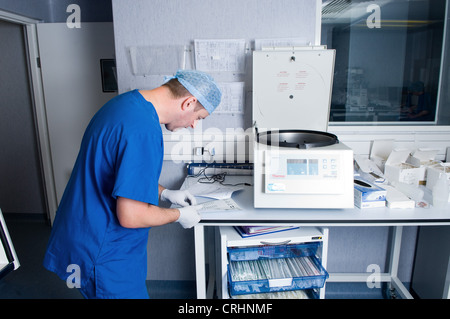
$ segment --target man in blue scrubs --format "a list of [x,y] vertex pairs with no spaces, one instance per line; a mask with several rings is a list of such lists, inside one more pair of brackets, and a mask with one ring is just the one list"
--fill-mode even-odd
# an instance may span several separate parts
[[[119,95],[104,105],[92,119],[85,132],[74,168],[58,208],[44,260],[44,266],[64,280],[78,280],[80,291],[87,298],[149,298],[145,283],[147,272],[147,248],[148,232],[150,227],[177,222],[185,228],[194,227],[201,219],[194,206],[196,200],[188,191],[167,190],[158,184],[163,160],[163,138],[160,123],[171,131],[185,127],[195,127],[197,121],[206,118],[220,104],[221,93],[217,85],[209,75],[198,71],[180,70],[176,75],[161,86],[152,90],[136,90]],[[158,206],[160,199],[181,206],[180,208],[163,208]],[[79,276],[79,278],[67,278],[70,276]]]

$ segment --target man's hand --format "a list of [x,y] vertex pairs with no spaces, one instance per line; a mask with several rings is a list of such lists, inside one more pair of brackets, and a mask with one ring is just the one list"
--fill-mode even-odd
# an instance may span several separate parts
[[189,191],[185,190],[172,190],[164,189],[161,194],[161,200],[168,201],[174,204],[182,206],[196,205],[196,200],[195,198]]
[[186,229],[189,228],[193,227],[198,224],[198,223],[201,219],[200,215],[197,211],[196,207],[192,206],[188,206],[180,208],[179,209],[180,215],[176,222],[180,223],[182,227]]

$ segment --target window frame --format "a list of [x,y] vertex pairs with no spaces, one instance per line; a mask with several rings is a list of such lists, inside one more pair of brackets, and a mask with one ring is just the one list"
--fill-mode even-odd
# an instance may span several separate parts
[[388,131],[392,133],[394,138],[407,132],[422,132],[426,131],[437,132],[441,134],[448,134],[450,139],[450,124],[439,125],[439,115],[442,114],[442,109],[443,101],[441,100],[442,96],[441,92],[443,88],[443,80],[445,68],[450,62],[450,58],[447,59],[445,54],[450,52],[449,33],[449,26],[448,22],[450,9],[449,0],[445,0],[445,11],[443,37],[441,52],[441,61],[439,75],[439,82],[436,101],[436,116],[434,121],[414,122],[349,122],[329,122],[329,129],[342,134],[352,134],[352,133],[370,130],[370,132],[383,134]]

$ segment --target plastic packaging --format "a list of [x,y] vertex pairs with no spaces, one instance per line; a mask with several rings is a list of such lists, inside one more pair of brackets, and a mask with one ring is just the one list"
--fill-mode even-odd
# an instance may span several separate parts
[[433,202],[433,206],[436,207],[441,208],[447,206],[449,197],[449,187],[446,174],[441,174],[438,180],[434,186],[433,187],[432,192]]

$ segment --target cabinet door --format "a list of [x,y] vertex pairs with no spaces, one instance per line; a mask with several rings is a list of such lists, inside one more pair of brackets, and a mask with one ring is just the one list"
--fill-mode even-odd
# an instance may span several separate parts
[[5,221],[2,214],[0,209],[0,239],[1,243],[0,248],[0,280],[9,273],[17,269],[20,265],[13,246]]

